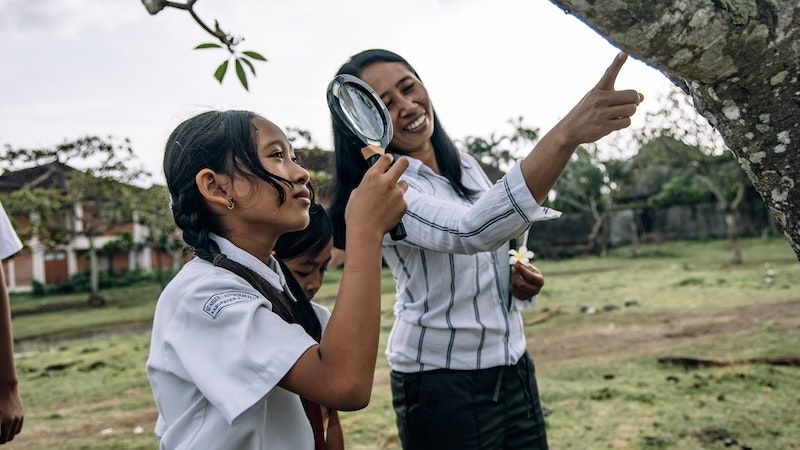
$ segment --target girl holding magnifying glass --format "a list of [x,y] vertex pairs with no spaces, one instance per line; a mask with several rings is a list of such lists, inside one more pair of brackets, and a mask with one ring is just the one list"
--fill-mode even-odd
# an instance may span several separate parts
[[[353,56],[337,73],[357,76],[369,84],[383,100],[391,117],[395,135],[387,149],[408,159],[409,167],[403,177],[409,187],[404,196],[408,208],[403,218],[408,237],[397,242],[384,237],[382,255],[397,280],[396,319],[385,350],[392,370],[391,385],[399,435],[404,448],[452,448],[465,449],[493,448],[547,449],[545,427],[535,379],[534,366],[527,353],[521,318],[515,302],[509,301],[509,289],[516,299],[529,299],[537,294],[545,281],[538,269],[518,263],[508,267],[509,240],[519,236],[532,222],[557,218],[560,213],[541,205],[578,145],[591,142],[628,125],[642,96],[634,90],[616,91],[612,85],[627,55],[619,54],[595,87],[499,182],[492,185],[474,158],[458,152],[436,116],[429,94],[412,66],[400,56],[386,50],[368,50]],[[335,230],[334,245],[345,248],[344,213],[348,198],[364,171],[364,160],[345,130],[334,123],[337,182],[331,212]]]

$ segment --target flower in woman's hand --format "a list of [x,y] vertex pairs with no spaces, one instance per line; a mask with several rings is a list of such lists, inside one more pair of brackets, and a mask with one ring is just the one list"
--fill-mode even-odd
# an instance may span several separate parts
[[519,249],[515,250],[512,249],[508,251],[510,256],[509,260],[509,264],[513,265],[519,262],[527,265],[534,256],[534,252],[528,250],[526,246],[522,245]]

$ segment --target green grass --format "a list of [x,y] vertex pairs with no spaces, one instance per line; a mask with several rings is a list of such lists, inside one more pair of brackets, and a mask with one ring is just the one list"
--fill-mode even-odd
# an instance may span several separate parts
[[[800,427],[800,416],[796,412],[800,404],[800,369],[757,365],[697,370],[690,370],[658,365],[655,355],[607,364],[567,367],[548,371],[538,375],[543,404],[552,411],[548,419],[550,440],[562,448],[606,448],[614,446],[626,448],[699,448],[725,448],[720,440],[708,440],[711,430],[723,431],[741,444],[754,448],[798,448],[796,432]],[[681,353],[714,358],[722,354],[739,357],[754,355],[784,355],[797,352],[800,330],[796,328],[740,334],[731,339],[719,339],[699,345],[691,345],[680,349]]]
[[[539,296],[539,307],[558,307],[567,312],[577,312],[583,304],[599,308],[610,303],[620,307],[628,299],[636,300],[642,307],[621,310],[612,314],[620,321],[635,321],[639,315],[673,311],[687,311],[774,302],[783,299],[800,297],[800,265],[792,251],[783,240],[754,238],[742,241],[745,263],[739,266],[731,266],[727,241],[682,242],[622,248],[611,252],[607,258],[590,257],[559,261],[533,261],[545,274],[545,287]],[[592,319],[586,316],[572,315],[575,325]],[[556,325],[551,321],[541,326],[546,330]],[[771,282],[765,282],[768,273],[772,273]],[[525,312],[532,315],[535,310]],[[560,321],[557,326],[566,325]]]
[[111,332],[124,328],[148,327],[152,322],[155,305],[160,289],[157,283],[146,283],[102,292],[108,302],[106,306],[94,309],[86,304],[86,294],[76,294],[40,297],[12,297],[12,311],[24,310],[48,304],[73,303],[77,308],[63,311],[21,316],[14,319],[13,324],[15,340],[27,340],[36,338],[49,339],[83,336],[102,331]]
[[[795,435],[800,426],[800,368],[757,366],[688,370],[658,365],[657,357],[665,354],[715,358],[778,356],[800,353],[800,328],[767,323],[720,338],[702,339],[678,347],[634,357],[623,357],[603,362],[577,361],[539,366],[538,376],[543,405],[549,410],[548,431],[552,448],[725,448],[719,437],[730,437],[751,448],[786,449],[800,448]],[[547,277],[539,308],[523,312],[527,316],[538,314],[545,307],[561,307],[562,315],[527,330],[534,347],[539,337],[566,330],[580,330],[607,324],[632,324],[664,314],[776,302],[800,298],[800,266],[785,241],[777,239],[748,239],[743,241],[745,264],[735,268],[725,264],[729,254],[724,241],[677,243],[614,250],[606,259],[590,257],[559,261],[536,261]],[[8,449],[157,448],[152,429],[156,414],[144,369],[150,333],[138,333],[69,340],[17,355],[17,363],[26,415],[23,433],[9,445]],[[110,303],[100,310],[83,307],[69,311],[18,317],[13,322],[16,338],[28,339],[74,336],[149,324],[159,287],[151,283],[103,292]],[[350,449],[398,448],[385,357],[380,353],[372,401],[365,410],[341,414],[347,443]],[[393,279],[386,270],[383,275],[381,352],[392,324]],[[33,308],[36,302],[83,302],[82,295],[45,297],[13,296],[12,309]],[[636,299],[642,306],[588,316],[577,312],[581,305],[621,304],[626,299]],[[341,273],[330,271],[317,299],[331,307]],[[767,271],[772,271],[772,283],[766,283]],[[139,425],[145,430],[139,435],[132,431]],[[100,434],[106,428],[113,428],[112,434]]]

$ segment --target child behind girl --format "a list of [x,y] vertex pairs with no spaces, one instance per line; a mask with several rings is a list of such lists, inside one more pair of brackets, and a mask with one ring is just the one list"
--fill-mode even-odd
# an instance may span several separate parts
[[381,238],[404,214],[403,189],[397,183],[407,164],[400,159],[390,167],[392,157],[385,156],[365,174],[360,188],[355,191],[347,211],[349,246],[335,308],[323,333],[310,303],[296,300],[278,262],[270,255],[279,235],[307,227],[312,196],[308,188],[308,173],[296,163],[294,152],[281,129],[265,119],[249,111],[209,111],[180,124],[167,140],[164,165],[175,221],[197,256],[185,265],[161,294],[156,308],[147,371],[159,413],[156,428],[163,449],[209,448],[244,449],[323,449],[320,405],[337,410],[360,409],[368,403],[372,386],[380,325]]
[[[324,275],[331,257],[333,230],[332,223],[324,208],[315,202],[309,209],[310,223],[304,230],[289,233],[282,235],[275,244],[274,251],[275,255],[282,264],[282,268],[288,269],[292,276],[287,278],[289,288],[293,295],[300,301],[311,301],[323,282]],[[327,450],[338,450],[344,448],[343,434],[337,411],[323,408],[323,418],[326,446]],[[323,333],[331,313],[324,306],[311,302],[313,308]]]

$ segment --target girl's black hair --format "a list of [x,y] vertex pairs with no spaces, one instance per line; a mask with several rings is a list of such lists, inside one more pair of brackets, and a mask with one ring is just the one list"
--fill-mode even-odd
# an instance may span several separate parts
[[[321,334],[320,323],[310,303],[299,288],[299,294],[289,286],[298,301],[292,301],[252,270],[226,257],[210,237],[210,233],[226,236],[218,219],[208,208],[195,182],[195,177],[200,170],[207,168],[219,173],[236,173],[258,178],[267,182],[276,190],[281,204],[286,200],[286,188],[292,188],[292,181],[271,174],[262,166],[257,153],[256,129],[253,120],[257,115],[250,111],[210,111],[202,113],[183,122],[171,134],[165,147],[164,171],[171,198],[172,210],[176,225],[182,230],[184,241],[193,248],[197,256],[215,265],[226,269],[243,278],[272,303],[272,310],[287,322],[300,324],[310,336],[319,341]],[[281,264],[285,274],[287,269]]]
[[323,207],[318,202],[311,205],[309,212],[310,218],[309,224],[304,230],[284,234],[280,236],[275,245],[274,250],[277,257],[282,260],[286,260],[293,259],[306,254],[315,255],[321,252],[329,243],[333,235],[333,228],[331,220]]
[[[339,248],[345,248],[345,230],[344,211],[351,192],[360,182],[368,166],[359,152],[361,145],[353,142],[348,132],[333,121],[333,132],[336,166],[336,179],[330,213],[334,228],[334,245]],[[442,176],[448,179],[456,192],[464,199],[470,199],[476,192],[461,184],[462,168],[459,153],[440,122],[438,115],[434,113],[434,129],[431,139],[437,164]],[[375,63],[383,62],[404,64],[419,80],[420,77],[409,63],[402,57],[390,51],[378,49],[371,49],[359,53],[353,56],[337,71],[337,75],[347,74],[359,77],[366,68]],[[390,145],[387,151],[404,155],[403,151]]]

